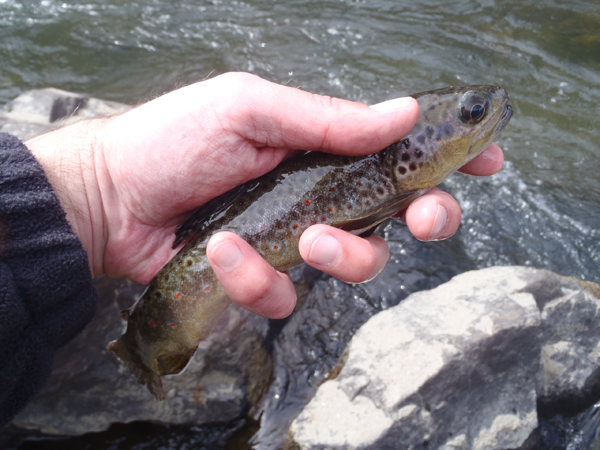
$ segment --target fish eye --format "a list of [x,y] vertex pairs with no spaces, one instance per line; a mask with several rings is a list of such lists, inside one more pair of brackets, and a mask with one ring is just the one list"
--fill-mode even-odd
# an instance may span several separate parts
[[462,99],[460,109],[460,118],[464,123],[471,124],[477,124],[484,118],[489,108],[489,102],[486,97],[480,94],[471,92],[467,92]]

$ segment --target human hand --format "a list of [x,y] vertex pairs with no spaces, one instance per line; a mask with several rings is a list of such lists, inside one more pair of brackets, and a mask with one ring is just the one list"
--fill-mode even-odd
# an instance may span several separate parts
[[[26,142],[44,167],[67,213],[67,217],[84,244],[94,275],[126,276],[145,285],[176,252],[171,247],[175,227],[195,208],[223,192],[269,171],[296,150],[317,150],[355,155],[371,153],[399,140],[411,130],[419,112],[415,101],[388,103],[395,110],[377,111],[364,105],[315,95],[271,83],[247,74],[226,74],[173,92],[117,117],[83,122]],[[211,239],[207,251],[212,265],[232,300],[260,314],[270,317],[284,317],[293,309],[295,293],[287,275],[278,273],[237,236],[220,233]],[[358,282],[374,277],[386,263],[388,252],[386,243],[374,236],[366,240],[320,225],[307,229],[300,242],[300,252],[308,263],[346,281]],[[412,204],[406,212],[406,220],[412,232],[421,239],[444,237],[454,234],[460,220],[460,208],[449,195],[433,191]],[[485,155],[502,155],[497,146],[489,149],[465,168],[473,174],[486,175],[499,170],[498,158],[485,159]],[[218,264],[220,254],[231,257],[226,244],[233,241],[244,256],[234,270],[223,270]],[[446,221],[439,209],[440,205],[446,209]],[[330,237],[340,246],[332,249]]]

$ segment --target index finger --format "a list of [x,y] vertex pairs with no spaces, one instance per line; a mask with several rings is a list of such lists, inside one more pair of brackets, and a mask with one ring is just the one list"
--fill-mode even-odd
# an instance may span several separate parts
[[405,97],[370,107],[364,104],[315,94],[269,82],[248,74],[231,74],[213,79],[215,83],[219,82],[227,84],[229,92],[235,92],[218,106],[224,110],[219,113],[227,119],[229,125],[238,135],[260,147],[282,148],[325,151],[330,153],[352,155],[364,155],[381,150],[403,138],[415,125],[419,110],[417,102],[413,98]]
[[496,143],[493,143],[476,157],[464,166],[458,171],[463,173],[475,176],[487,176],[492,175],[498,172],[503,168],[504,156],[502,151]]

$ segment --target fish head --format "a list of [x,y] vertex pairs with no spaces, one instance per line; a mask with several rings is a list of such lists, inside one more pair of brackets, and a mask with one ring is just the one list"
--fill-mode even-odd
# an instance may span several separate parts
[[397,168],[402,179],[411,184],[413,188],[427,189],[438,184],[448,176],[482,152],[502,131],[512,116],[513,110],[508,104],[509,96],[506,90],[497,86],[470,86],[454,87],[445,88],[411,95],[419,102],[420,111],[417,123],[411,133],[398,143]]

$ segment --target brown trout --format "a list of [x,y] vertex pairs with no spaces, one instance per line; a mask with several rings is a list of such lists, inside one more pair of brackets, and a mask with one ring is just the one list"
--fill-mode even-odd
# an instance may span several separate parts
[[121,314],[128,321],[125,335],[108,345],[108,350],[119,358],[137,378],[159,399],[165,399],[160,376],[180,373],[192,358],[200,342],[207,337],[216,321],[231,303],[208,262],[205,247],[213,233],[224,230],[234,232],[245,240],[277,270],[284,271],[303,263],[297,246],[302,232],[313,224],[323,223],[357,234],[368,233],[386,219],[406,208],[410,202],[438,184],[485,149],[504,128],[512,116],[508,93],[499,86],[465,86],[440,89],[411,95],[420,105],[419,118],[413,130],[404,139],[372,155],[351,157],[309,151],[286,161],[269,173],[246,183],[210,201],[195,211],[177,228],[174,248],[189,239],[189,241],[173,259],[162,268],[136,303]]

